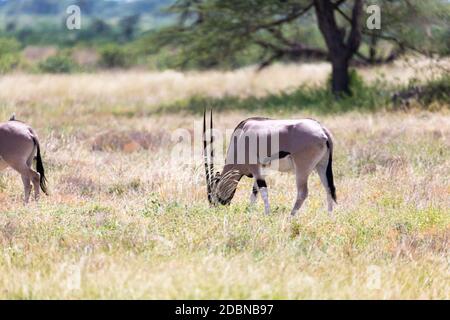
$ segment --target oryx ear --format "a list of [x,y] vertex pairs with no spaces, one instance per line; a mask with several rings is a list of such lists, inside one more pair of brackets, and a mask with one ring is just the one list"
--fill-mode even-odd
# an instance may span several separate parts
[[13,113],[10,118],[9,121],[15,121],[16,120],[15,115],[15,113]]

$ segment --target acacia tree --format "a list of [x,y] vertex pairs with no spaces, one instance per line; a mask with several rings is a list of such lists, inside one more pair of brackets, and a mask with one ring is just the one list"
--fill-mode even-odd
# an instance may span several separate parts
[[352,16],[350,20],[351,27],[348,39],[345,39],[345,33],[337,24],[334,11],[339,7],[339,3],[335,3],[325,0],[314,0],[314,4],[319,28],[325,40],[328,51],[328,55],[332,65],[332,91],[335,93],[350,93],[349,82],[349,76],[348,69],[350,60],[359,48],[361,41],[363,0],[355,0],[352,11]]
[[[278,60],[318,59],[331,61],[332,69],[332,91],[337,95],[351,93],[349,85],[349,67],[352,60],[367,63],[381,63],[392,60],[408,49],[423,52],[423,39],[428,37],[440,12],[444,30],[448,30],[448,2],[440,0],[427,1],[426,7],[418,1],[410,0],[374,0],[370,3],[381,6],[383,23],[381,30],[367,30],[365,22],[368,15],[364,9],[365,4],[364,0],[228,0],[178,0],[169,10],[176,13],[180,16],[177,25],[162,30],[157,35],[160,44],[173,45],[178,49],[184,63],[194,59],[206,67],[218,66],[224,61],[244,55],[248,52],[249,48],[258,47],[261,53],[258,58],[260,69]],[[392,43],[389,54],[377,51],[377,45],[380,41]],[[362,43],[367,43],[368,54],[361,51]],[[420,34],[416,30],[426,30]],[[427,48],[431,48],[431,44],[427,42]]]

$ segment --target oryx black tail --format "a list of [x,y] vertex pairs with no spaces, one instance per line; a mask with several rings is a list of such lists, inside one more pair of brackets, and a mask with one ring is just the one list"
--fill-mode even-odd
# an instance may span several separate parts
[[334,183],[334,180],[332,166],[332,159],[333,149],[330,145],[329,141],[327,141],[327,146],[329,150],[329,156],[328,163],[326,171],[326,175],[328,186],[330,190],[330,193],[334,201],[337,203],[336,190]]
[[37,149],[36,162],[36,170],[40,175],[40,186],[42,191],[47,195],[48,195],[47,186],[47,180],[45,175],[45,171],[40,151],[40,146],[38,141],[34,136],[33,139]]

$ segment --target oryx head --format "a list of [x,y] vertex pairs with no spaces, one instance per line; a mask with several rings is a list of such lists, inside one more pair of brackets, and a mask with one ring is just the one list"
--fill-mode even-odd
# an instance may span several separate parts
[[210,122],[210,151],[208,155],[207,149],[206,126],[206,110],[204,111],[203,128],[203,150],[206,180],[208,201],[213,205],[217,205],[219,204],[226,205],[230,203],[235,193],[238,182],[242,175],[236,170],[231,170],[221,173],[217,171],[214,174],[214,169],[213,124],[212,111],[211,109]]

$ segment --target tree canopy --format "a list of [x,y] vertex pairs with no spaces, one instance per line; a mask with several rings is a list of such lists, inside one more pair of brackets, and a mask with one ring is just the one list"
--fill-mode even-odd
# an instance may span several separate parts
[[[180,66],[188,66],[192,64],[206,68],[215,67],[235,67],[243,58],[253,57],[262,68],[276,61],[295,61],[303,59],[325,59],[333,64],[333,91],[350,93],[348,86],[348,66],[352,63],[381,63],[391,61],[406,51],[410,50],[424,54],[446,54],[450,52],[449,33],[450,5],[448,1],[382,0],[369,1],[357,0],[284,0],[280,1],[266,0],[178,0],[168,10],[179,15],[178,23],[161,31],[157,35],[158,45],[175,47]],[[369,4],[378,5],[381,10],[381,28],[373,30],[368,29],[366,22],[371,13],[365,11]]]

